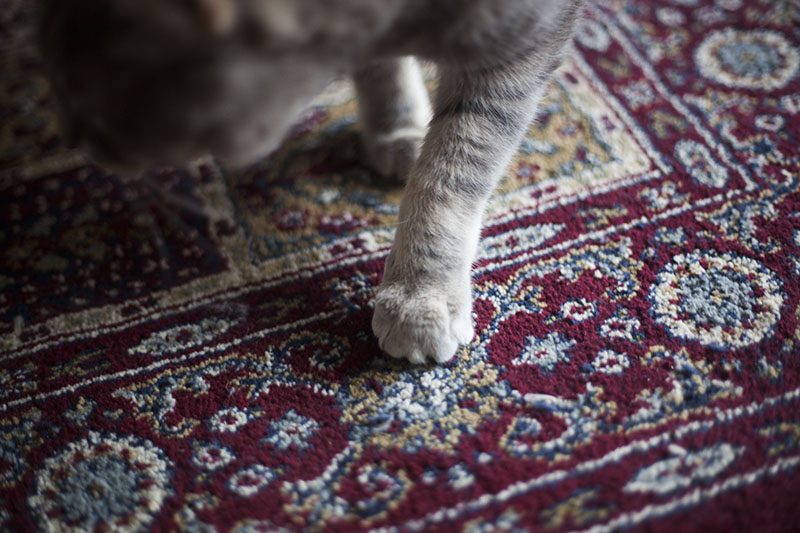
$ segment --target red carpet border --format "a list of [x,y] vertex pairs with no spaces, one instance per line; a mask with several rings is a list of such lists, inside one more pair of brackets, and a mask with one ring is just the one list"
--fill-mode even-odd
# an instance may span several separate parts
[[800,523],[800,252],[800,5],[790,0],[609,0],[590,4],[570,58],[556,76],[540,114],[489,207],[474,282],[476,337],[449,365],[416,368],[384,358],[370,332],[372,297],[392,237],[401,187],[380,183],[362,163],[350,86],[337,82],[302,117],[281,150],[246,173],[230,175],[209,160],[187,169],[161,169],[140,182],[122,182],[64,148],[57,134],[53,103],[28,40],[29,3],[6,0],[0,17],[0,293],[0,529],[12,531],[281,531],[614,531],[630,528],[657,531],[793,531]]

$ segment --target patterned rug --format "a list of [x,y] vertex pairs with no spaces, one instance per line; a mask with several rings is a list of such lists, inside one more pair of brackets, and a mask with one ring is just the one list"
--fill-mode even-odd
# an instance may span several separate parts
[[65,148],[59,140],[51,96],[29,43],[30,1],[2,0],[0,12],[0,529],[16,531],[281,531],[612,531],[631,527],[659,531],[793,531],[800,522],[800,217],[800,5],[792,0],[607,0],[590,5],[568,62],[559,71],[539,115],[489,206],[474,282],[476,338],[448,365],[417,368],[383,357],[370,331],[372,298],[392,237],[401,188],[381,183],[363,163],[350,85],[338,81],[306,112],[280,151],[244,174],[228,174],[209,159],[186,169],[162,169],[137,182],[122,182]]

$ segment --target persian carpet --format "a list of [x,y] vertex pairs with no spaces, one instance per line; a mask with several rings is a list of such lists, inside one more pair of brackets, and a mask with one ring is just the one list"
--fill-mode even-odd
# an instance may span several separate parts
[[65,148],[58,137],[53,102],[30,44],[30,2],[0,1],[0,165],[0,529],[15,531],[292,531],[611,531],[629,528],[663,531],[792,531],[800,526],[800,84],[800,5],[790,0],[605,0],[590,4],[569,58],[556,75],[539,115],[488,207],[481,250],[474,271],[476,338],[447,365],[417,367],[383,357],[370,331],[372,300],[392,238],[401,187],[380,182],[363,163],[350,85],[338,81],[303,115],[280,150],[246,172],[233,175],[207,159],[185,169],[162,168],[137,181],[123,182]]

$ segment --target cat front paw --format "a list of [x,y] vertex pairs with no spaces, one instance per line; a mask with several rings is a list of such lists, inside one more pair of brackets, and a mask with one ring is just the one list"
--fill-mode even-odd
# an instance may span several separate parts
[[398,130],[389,134],[375,135],[371,138],[365,133],[364,141],[370,162],[373,168],[384,177],[395,179],[406,182],[420,154],[427,128],[419,128],[413,127]]
[[445,288],[428,287],[424,289],[416,288],[410,291],[402,282],[379,287],[376,296],[372,327],[382,350],[389,355],[396,358],[404,358],[415,364],[424,364],[429,357],[438,363],[444,363],[452,358],[460,346],[472,341],[474,333],[471,317],[471,299],[468,285],[465,291],[449,291]]

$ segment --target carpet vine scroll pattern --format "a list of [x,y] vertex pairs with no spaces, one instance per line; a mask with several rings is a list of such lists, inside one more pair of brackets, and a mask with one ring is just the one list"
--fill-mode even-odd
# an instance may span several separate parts
[[614,531],[631,527],[659,531],[791,531],[800,521],[800,259],[800,6],[791,0],[599,0],[590,4],[569,59],[559,71],[537,117],[487,211],[482,249],[474,270],[475,340],[447,365],[416,368],[382,357],[369,328],[373,296],[392,237],[401,187],[380,182],[362,162],[351,87],[338,81],[303,115],[280,150],[245,173],[230,175],[209,159],[184,169],[162,168],[138,181],[125,182],[90,164],[60,143],[52,99],[28,40],[31,15],[28,1],[5,0],[0,14],[0,221],[0,530],[7,531],[531,531]]

